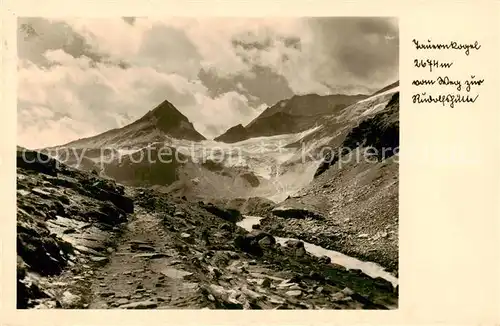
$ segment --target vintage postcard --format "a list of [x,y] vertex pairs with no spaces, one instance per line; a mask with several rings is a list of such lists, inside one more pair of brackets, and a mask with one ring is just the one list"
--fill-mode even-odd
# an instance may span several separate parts
[[[60,324],[115,323],[147,321],[136,310],[156,311],[152,323],[193,321],[221,325],[222,319],[210,320],[210,312],[229,310],[268,310],[259,320],[230,314],[224,322],[320,324],[332,320],[350,323],[469,323],[493,325],[499,292],[498,237],[499,153],[498,128],[499,50],[499,7],[494,1],[425,3],[412,1],[407,8],[396,2],[254,2],[185,2],[96,4],[50,1],[38,11],[27,3],[8,3],[3,13],[3,101],[5,121],[2,163],[5,167],[5,210],[2,246],[2,301],[8,326],[50,322],[32,316],[64,316]],[[290,310],[283,319],[270,317],[274,310]],[[294,310],[310,310],[307,316]]]

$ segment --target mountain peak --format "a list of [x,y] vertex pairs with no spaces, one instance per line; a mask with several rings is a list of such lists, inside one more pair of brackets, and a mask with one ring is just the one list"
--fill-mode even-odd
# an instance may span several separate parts
[[171,124],[175,124],[181,121],[189,121],[187,117],[182,114],[174,105],[167,100],[165,100],[153,109],[148,112],[143,118],[149,119],[154,118],[158,119],[158,122],[170,122]]
[[146,123],[164,133],[177,138],[196,141],[205,140],[205,138],[194,129],[194,127],[187,117],[180,112],[174,105],[167,100],[165,100],[136,122],[137,123]]
[[162,140],[166,135],[174,138],[195,141],[201,141],[207,139],[197,131],[187,117],[177,110],[173,104],[165,100],[156,107],[134,122],[123,127],[109,130],[103,133],[90,137],[76,140],[60,146],[86,147],[113,146],[117,146],[120,144],[126,144],[129,146],[136,144],[143,144]]
[[248,134],[246,128],[241,124],[239,124],[232,127],[222,134],[214,139],[215,141],[219,141],[228,143],[232,143],[244,140],[248,138]]

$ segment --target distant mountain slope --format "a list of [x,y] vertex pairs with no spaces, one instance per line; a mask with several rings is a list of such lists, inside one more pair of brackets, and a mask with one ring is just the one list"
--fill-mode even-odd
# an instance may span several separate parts
[[126,126],[117,129],[113,129],[95,136],[81,139],[59,146],[57,147],[96,148],[119,146],[136,146],[142,144],[146,145],[152,142],[163,141],[168,136],[173,138],[197,141],[205,140],[205,137],[198,133],[191,122],[169,102],[166,100],[138,120]]
[[[93,137],[82,139],[43,151],[69,165],[87,171],[93,171],[99,175],[111,178],[127,185],[163,187],[165,191],[189,197],[243,198],[250,197],[264,197],[271,200],[281,201],[311,181],[320,164],[318,159],[305,157],[306,161],[301,160],[302,145],[315,156],[324,145],[338,146],[349,131],[361,120],[380,111],[389,100],[395,90],[367,98],[363,96],[321,96],[315,95],[297,96],[279,102],[246,127],[239,125],[232,128],[222,137],[222,141],[230,143],[238,142],[241,138],[248,139],[235,145],[223,144],[212,141],[195,141],[204,139],[192,126],[186,117],[176,110],[167,100],[138,120],[122,128],[112,130]],[[215,168],[206,162],[206,158],[220,163]],[[357,101],[349,106],[343,105],[347,101]],[[319,103],[308,108],[307,103]]]
[[332,95],[322,96],[315,94],[309,94],[300,96],[296,95],[289,99],[280,101],[271,107],[267,109],[249,124],[248,127],[255,123],[259,120],[273,115],[279,112],[287,113],[292,115],[301,116],[312,116],[320,114],[327,114],[336,109],[345,107],[369,96],[365,95]]
[[232,143],[240,141],[249,138],[248,132],[242,124],[238,124],[238,125],[232,127],[225,132],[221,135],[215,138],[214,140],[228,143]]
[[366,98],[366,95],[334,95],[322,96],[315,94],[309,94],[301,96],[293,96],[292,98],[280,101],[267,109],[245,127],[239,125],[231,128],[214,140],[219,141],[232,143],[255,137],[268,136],[300,132],[315,126],[323,116],[332,114],[356,102]]
[[[305,144],[312,144],[324,138],[323,146],[316,146],[315,153],[323,155],[313,180],[305,187],[285,200],[261,223],[265,231],[285,237],[296,237],[323,247],[338,251],[367,260],[376,262],[394,272],[398,272],[398,199],[399,177],[398,171],[399,127],[399,92],[370,97],[370,101],[363,101],[348,108],[334,119],[326,120],[322,128],[300,140]],[[308,216],[316,216],[315,220],[307,219]]]
[[385,92],[391,89],[395,88],[399,86],[399,80],[379,90],[371,95],[372,96],[374,96]]

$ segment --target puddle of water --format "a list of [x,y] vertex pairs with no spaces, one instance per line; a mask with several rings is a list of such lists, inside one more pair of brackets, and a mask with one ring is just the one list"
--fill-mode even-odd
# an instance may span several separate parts
[[237,222],[237,225],[241,227],[250,232],[251,230],[252,232],[252,226],[256,224],[260,224],[260,219],[261,221],[262,217],[254,216],[250,216],[244,215],[244,219],[241,221]]
[[[341,265],[348,269],[358,269],[367,275],[374,278],[380,277],[390,282],[395,286],[398,285],[398,279],[390,273],[384,270],[384,268],[376,263],[363,261],[336,251],[327,249],[307,242],[302,241],[307,252],[315,256],[321,257],[322,256],[326,256],[330,257],[331,261],[336,264]],[[262,217],[254,216],[244,216],[243,220],[236,224],[248,231],[252,231],[252,225],[259,224]],[[292,240],[292,238],[275,237],[276,241],[281,245],[284,245],[288,240]]]

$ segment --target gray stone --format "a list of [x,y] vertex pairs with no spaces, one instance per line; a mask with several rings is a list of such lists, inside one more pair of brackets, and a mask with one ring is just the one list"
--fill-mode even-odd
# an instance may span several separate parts
[[324,264],[330,264],[331,262],[331,258],[327,256],[321,256],[320,258],[320,262]]
[[306,252],[305,248],[301,247],[302,248],[298,248],[295,252],[296,257],[303,257],[307,255],[307,250]]
[[139,258],[156,259],[160,258],[169,257],[165,254],[163,253],[159,253],[156,252],[152,253],[144,253],[138,254],[133,256],[133,258]]
[[158,305],[156,301],[152,300],[147,300],[145,301],[135,302],[122,305],[119,306],[120,309],[153,309],[157,307]]
[[174,217],[185,217],[186,214],[182,211],[177,211],[174,213]]
[[80,296],[74,294],[69,291],[65,291],[62,295],[60,301],[63,308],[73,308],[78,307],[82,300]]
[[114,298],[121,299],[130,299],[131,297],[131,295],[129,294],[118,294],[114,296],[116,297]]
[[298,285],[297,283],[290,283],[287,281],[283,281],[282,283],[278,284],[278,288],[287,288]]
[[288,296],[297,297],[302,295],[302,291],[300,290],[291,290],[284,293]]
[[193,275],[193,273],[177,269],[169,267],[161,270],[161,273],[166,276],[170,278],[177,279],[183,279]]
[[18,191],[17,189],[17,194],[22,195],[20,196],[25,196],[29,194],[31,192],[23,189],[19,189]]
[[152,252],[156,250],[155,249],[153,246],[141,244],[137,244],[139,245],[133,245],[132,248],[133,250],[146,251]]
[[120,306],[128,303],[129,301],[129,300],[125,298],[120,298],[122,299],[118,299],[116,302],[116,304]]
[[345,288],[341,291],[341,292],[345,294],[346,296],[350,296],[354,294],[354,291],[347,287]]
[[262,287],[267,288],[269,288],[271,285],[271,281],[270,279],[266,277],[267,278],[262,279],[259,283]]
[[341,301],[346,297],[344,293],[340,292],[335,292],[337,293],[333,293],[331,296],[332,301],[335,302]]
[[302,248],[304,247],[304,243],[302,241],[294,239],[290,239],[285,242],[285,245],[290,248]]
[[162,302],[166,302],[171,300],[171,298],[166,296],[162,297],[157,297],[157,301]]
[[273,244],[273,239],[269,237],[265,237],[258,241],[258,244],[262,247],[271,247],[274,243]]
[[51,194],[51,193],[48,192],[39,188],[34,188],[30,191],[33,193],[38,195],[43,198],[50,198]]

